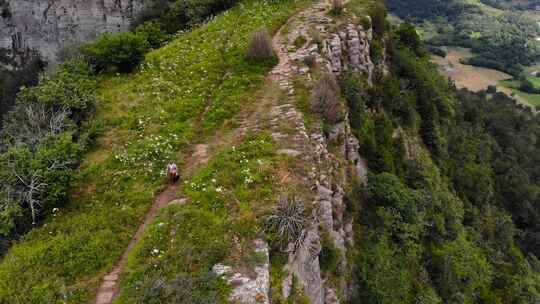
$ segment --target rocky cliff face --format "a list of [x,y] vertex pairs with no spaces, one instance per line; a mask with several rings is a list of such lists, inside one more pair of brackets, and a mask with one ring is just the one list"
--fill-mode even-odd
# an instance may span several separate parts
[[[225,277],[234,287],[230,303],[267,303],[271,296],[265,293],[271,289],[279,290],[279,299],[290,299],[300,288],[303,296],[312,304],[334,304],[347,302],[355,285],[350,280],[347,254],[354,244],[353,218],[346,210],[345,196],[354,181],[367,183],[367,166],[360,154],[361,147],[351,130],[347,114],[341,122],[327,126],[324,132],[320,123],[306,125],[304,114],[296,107],[297,83],[302,83],[308,88],[314,87],[317,73],[331,73],[338,75],[351,70],[364,74],[370,84],[376,67],[371,60],[370,49],[372,30],[366,29],[351,20],[334,20],[327,13],[330,7],[324,3],[319,3],[289,19],[286,34],[282,31],[275,36],[274,43],[280,62],[271,73],[271,78],[287,96],[268,111],[269,118],[259,120],[271,121],[268,128],[280,149],[278,153],[294,158],[296,165],[307,173],[298,177],[296,187],[312,214],[307,214],[307,224],[298,243],[290,243],[286,250],[289,259],[283,269],[284,277],[267,288],[267,280],[258,280],[271,275],[267,262],[254,270],[257,275],[250,280],[222,265],[216,265],[214,272]],[[339,276],[323,271],[320,253],[329,241],[340,253],[337,269]],[[261,126],[245,126],[246,132],[260,130]],[[283,134],[283,127],[290,131]]]
[[[316,160],[309,178],[314,199],[312,203],[316,211],[311,220],[312,226],[306,231],[303,243],[297,250],[289,253],[288,274],[296,276],[305,288],[305,292],[311,303],[322,304],[334,304],[342,302],[349,298],[349,288],[351,283],[346,278],[348,269],[346,256],[354,241],[352,218],[346,213],[345,202],[345,191],[354,179],[363,183],[367,182],[367,167],[359,152],[360,148],[358,140],[352,133],[347,114],[344,120],[330,127],[324,132],[320,129],[310,129],[311,156]],[[348,21],[338,24],[333,20],[320,12],[325,9],[315,7],[317,14],[309,11],[299,15],[306,20],[287,36],[290,44],[297,40],[299,36],[307,37],[307,44],[295,50],[289,50],[289,57],[296,67],[297,73],[304,76],[308,82],[312,79],[310,70],[303,65],[308,56],[314,57],[322,71],[338,75],[349,70],[363,73],[371,85],[375,67],[370,57],[370,42],[372,38],[372,30]],[[342,254],[339,269],[343,270],[342,276],[338,282],[331,283],[322,273],[318,257],[321,250],[322,233],[327,233],[334,245]],[[291,276],[283,284],[285,291],[290,284]],[[323,40],[319,43],[312,44],[318,40]],[[283,293],[287,298],[287,292]]]
[[127,29],[133,17],[141,10],[144,0],[4,0],[3,12],[0,21],[0,47],[8,49],[16,53],[24,52],[26,48],[35,49],[48,61],[55,62],[59,51],[65,47],[74,43],[92,40],[100,33],[122,31]]

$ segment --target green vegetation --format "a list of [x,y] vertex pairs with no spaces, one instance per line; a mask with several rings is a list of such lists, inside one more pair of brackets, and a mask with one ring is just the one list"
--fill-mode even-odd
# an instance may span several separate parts
[[[120,257],[164,181],[163,170],[167,161],[176,160],[183,169],[182,193],[188,204],[165,206],[130,253],[117,303],[225,303],[231,287],[211,271],[217,262],[243,270],[263,262],[251,244],[255,238],[265,238],[270,244],[273,303],[309,303],[297,278],[292,276],[291,295],[285,302],[280,289],[288,257],[283,248],[302,239],[308,216],[316,213],[305,198],[312,194],[295,191],[295,181],[285,170],[292,185],[283,185],[283,171],[298,160],[279,155],[270,134],[251,135],[238,144],[235,137],[224,143],[236,145],[217,152],[203,168],[189,162],[190,146],[217,137],[228,137],[234,115],[254,101],[272,64],[269,37],[303,3],[246,1],[193,30],[166,37],[172,31],[192,25],[233,2],[155,1],[146,13],[160,16],[126,34],[106,35],[84,48],[88,62],[68,61],[50,76],[43,76],[38,86],[22,89],[2,128],[0,156],[0,245],[8,249],[0,262],[0,303],[90,303],[101,278]],[[314,73],[315,83],[311,93],[306,84],[298,84],[296,100],[308,124],[320,121],[311,112],[320,115],[324,126],[343,121],[347,106],[352,129],[370,169],[367,185],[352,184],[346,199],[348,214],[355,226],[355,248],[347,249],[346,264],[330,233],[321,228],[319,260],[323,277],[333,287],[343,273],[354,288],[352,303],[538,303],[540,299],[540,185],[539,117],[515,106],[512,100],[490,87],[489,92],[458,91],[437,73],[414,27],[407,22],[390,32],[384,8],[380,2],[358,0],[347,3],[342,13],[370,14],[372,18],[357,17],[354,21],[374,28],[373,59],[380,64],[385,56],[388,66],[378,65],[371,86],[364,75],[350,71],[340,76]],[[471,0],[451,9],[486,8]],[[420,2],[432,9],[449,9],[440,2]],[[529,78],[526,85],[532,90],[538,89],[537,79]],[[276,87],[269,87],[264,96],[275,93]],[[170,38],[169,44],[147,54]],[[470,39],[484,39],[481,31]]]
[[293,43],[294,45],[297,49],[302,47],[303,46],[304,46],[307,41],[305,37],[303,35],[299,35],[295,40]]
[[149,43],[143,36],[130,32],[125,32],[114,34],[106,33],[99,37],[96,42],[90,44],[84,48],[83,52],[96,72],[101,72],[108,68],[115,68],[120,72],[126,73],[131,71],[144,59],[144,55],[149,48]]
[[340,250],[336,247],[328,232],[322,229],[321,230],[321,250],[319,254],[320,267],[323,275],[331,276],[335,276],[339,275],[338,271],[339,264],[342,258]]
[[90,68],[82,62],[67,62],[60,66],[54,77],[43,77],[37,87],[23,88],[19,95],[14,109],[6,117],[2,132],[2,148],[0,152],[1,183],[0,190],[0,220],[1,226],[0,237],[11,241],[22,235],[37,224],[43,213],[47,214],[62,206],[68,199],[68,193],[74,176],[73,171],[80,162],[81,154],[91,142],[92,129],[86,129],[83,125],[92,112],[95,102],[94,91],[97,83],[92,78]]
[[272,174],[276,159],[270,137],[265,135],[248,139],[240,146],[223,152],[216,156],[211,163],[190,180],[185,182],[184,190],[190,201],[189,205],[168,207],[160,214],[130,257],[126,278],[123,282],[122,293],[117,303],[194,303],[223,302],[226,298],[228,290],[223,282],[212,274],[212,266],[218,263],[237,266],[253,263],[248,255],[252,240],[263,232],[262,213],[273,205],[275,199]]
[[540,131],[538,118],[517,108],[511,99],[502,94],[493,94],[488,101],[485,91],[477,94],[453,89],[433,68],[424,52],[417,49],[410,31],[400,28],[386,41],[391,57],[391,74],[376,80],[372,88],[368,88],[363,77],[352,73],[340,80],[342,91],[349,107],[352,127],[360,140],[363,154],[367,159],[371,174],[365,187],[354,187],[349,194],[349,210],[355,213],[355,222],[359,223],[357,239],[357,253],[352,259],[357,270],[353,274],[360,287],[354,301],[365,303],[534,303],[540,299],[540,278],[537,240],[538,184],[538,146],[536,142]]
[[103,34],[94,42],[85,45],[80,49],[83,55],[97,73],[111,71],[126,73],[131,72],[144,58],[144,54],[151,49],[159,48],[165,42],[173,37],[177,32],[185,31],[198,24],[211,19],[215,15],[233,6],[238,1],[234,0],[211,0],[207,1],[195,0],[190,1],[158,0],[154,0],[145,2],[145,7],[136,20],[132,31],[111,34],[107,33]]
[[540,107],[540,94],[536,93],[527,93],[522,90],[521,89],[521,85],[522,87],[523,83],[521,83],[517,80],[508,80],[506,81],[502,81],[501,84],[502,85],[511,89],[512,89],[512,93],[518,96],[519,96],[525,100],[531,105],[536,107]]
[[[138,73],[130,75],[104,76],[99,78],[97,112],[93,129],[101,131],[96,146],[85,158],[80,171],[73,176],[76,185],[70,196],[70,202],[46,217],[40,226],[32,230],[11,248],[0,264],[0,302],[17,303],[82,303],[91,300],[100,277],[117,260],[132,236],[151,203],[154,192],[162,184],[162,170],[169,159],[182,158],[183,148],[220,127],[243,106],[252,100],[249,93],[261,85],[264,73],[270,68],[265,64],[252,64],[245,56],[250,34],[256,30],[265,27],[274,32],[301,3],[281,2],[272,3],[248,1],[194,31],[178,35],[169,45],[148,54]],[[201,281],[195,278],[185,284],[198,287]],[[220,290],[219,284],[208,287],[212,290]],[[185,281],[180,277],[170,287]]]
[[436,0],[408,1],[389,0],[388,5],[390,10],[402,18],[411,18],[419,24],[426,24],[425,29],[431,29],[427,43],[433,46],[458,46],[471,48],[476,55],[466,62],[470,64],[499,70],[518,77],[523,71],[525,66],[533,65],[540,54],[540,49],[535,39],[540,35],[540,30],[535,20],[525,13],[510,11],[502,11],[476,1],[455,0],[449,1]]
[[187,30],[194,26],[199,24],[232,7],[240,1],[234,0],[150,0],[145,2],[143,10],[133,24],[134,28],[135,27],[150,21],[157,23],[164,32],[168,34],[175,34],[179,31]]

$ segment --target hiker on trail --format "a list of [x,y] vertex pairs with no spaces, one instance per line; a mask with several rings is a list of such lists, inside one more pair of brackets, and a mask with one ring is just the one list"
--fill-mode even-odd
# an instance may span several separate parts
[[174,162],[167,164],[167,174],[171,183],[175,183],[179,179],[179,175],[177,166]]

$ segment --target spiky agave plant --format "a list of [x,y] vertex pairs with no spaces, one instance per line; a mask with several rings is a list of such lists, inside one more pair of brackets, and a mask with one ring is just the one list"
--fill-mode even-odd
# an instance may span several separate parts
[[290,198],[283,196],[279,198],[279,202],[273,213],[267,219],[267,231],[270,233],[275,235],[276,239],[282,249],[286,248],[289,244],[293,244],[295,250],[298,248],[304,237],[306,227],[307,223],[305,215],[305,208],[303,202],[294,197]]

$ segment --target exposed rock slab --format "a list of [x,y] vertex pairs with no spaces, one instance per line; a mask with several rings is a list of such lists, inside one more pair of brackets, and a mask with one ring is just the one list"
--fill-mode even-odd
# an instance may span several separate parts
[[16,51],[26,48],[37,49],[46,60],[53,62],[57,61],[57,54],[61,49],[74,43],[88,41],[93,39],[102,32],[115,32],[127,30],[131,21],[142,8],[144,0],[8,0],[10,15],[0,19],[0,47]]
[[253,271],[257,275],[253,278],[239,272],[234,271],[232,267],[221,264],[216,264],[213,268],[213,272],[222,277],[233,287],[233,289],[229,297],[229,302],[237,304],[250,304],[254,303],[269,304],[270,302],[269,294],[270,286],[269,259],[269,251],[267,243],[262,240],[258,239],[254,241],[254,252],[262,257],[263,261],[262,263],[253,267]]

